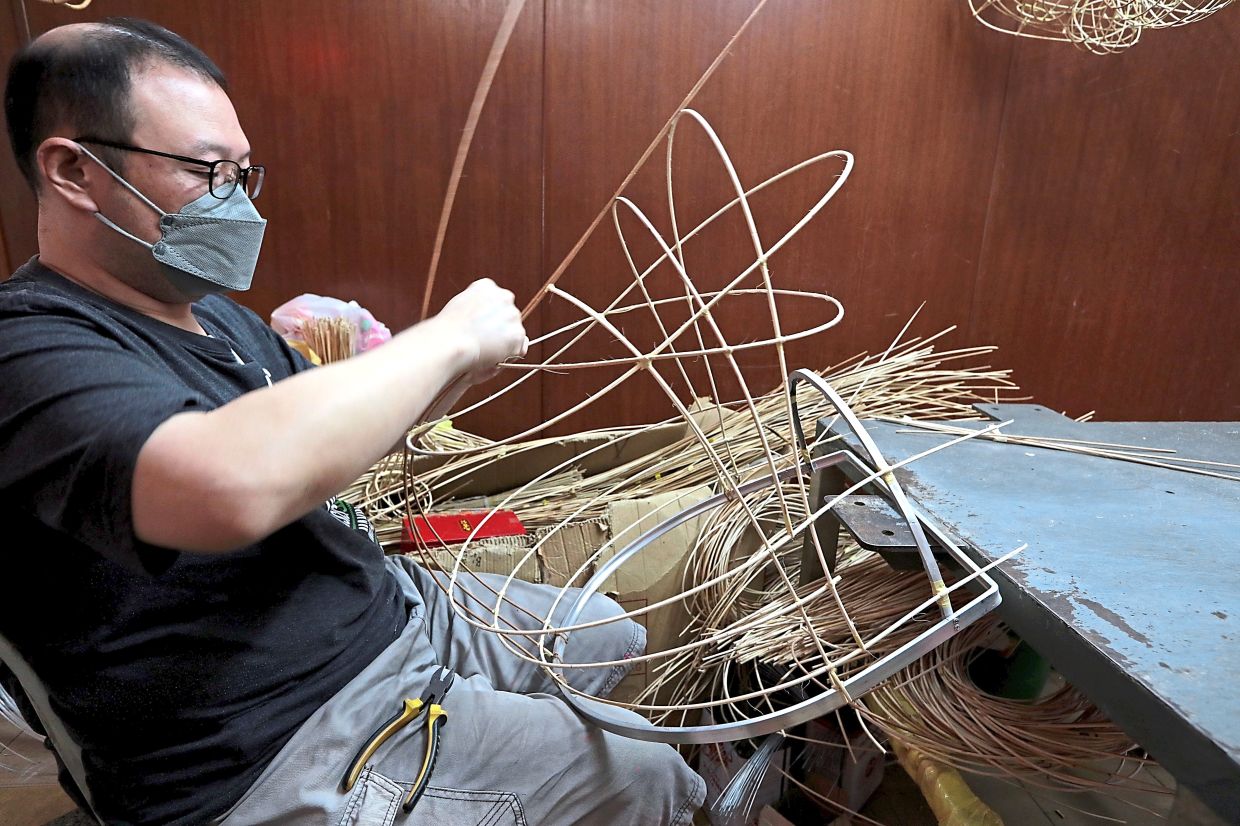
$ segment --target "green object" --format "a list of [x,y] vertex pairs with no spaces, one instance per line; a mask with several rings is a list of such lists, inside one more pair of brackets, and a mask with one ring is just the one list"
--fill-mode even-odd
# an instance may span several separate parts
[[1050,672],[1049,662],[1023,640],[1007,651],[985,649],[970,663],[969,670],[970,677],[981,690],[998,697],[1016,700],[1034,700],[1041,694]]

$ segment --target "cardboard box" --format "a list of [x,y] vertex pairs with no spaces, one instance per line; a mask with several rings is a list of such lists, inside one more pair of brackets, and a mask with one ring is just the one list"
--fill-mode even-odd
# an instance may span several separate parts
[[[517,569],[517,577],[527,581],[558,586],[569,584],[570,577],[609,539],[610,530],[606,520],[598,519],[571,523],[552,534],[549,528],[535,529],[524,535],[474,541],[464,552],[463,562],[476,572],[508,575]],[[414,554],[420,561],[443,570],[451,570],[455,560],[461,553],[459,546],[440,548],[428,552],[429,562]],[[571,583],[580,586],[594,573],[595,566],[590,564]],[[529,550],[541,541],[543,545],[531,555]]]
[[[520,579],[559,587],[584,585],[598,567],[654,526],[712,495],[705,485],[646,498],[611,502],[604,518],[572,523],[553,533],[547,528],[535,529],[523,536],[501,537],[473,542],[465,549],[463,561],[474,571],[508,575],[515,570]],[[704,521],[705,516],[692,519],[655,541],[608,578],[599,589],[627,610],[642,608],[682,592],[685,563]],[[635,617],[647,630],[647,654],[666,650],[679,645],[689,617],[682,601]],[[632,701],[648,685],[654,662],[639,662],[611,696],[622,701]],[[418,560],[444,570],[451,570],[460,547],[432,550]],[[587,562],[616,535],[622,538],[601,554],[596,562]],[[531,555],[529,550],[541,542],[541,547]]]
[[[524,536],[497,537],[471,542],[462,560],[473,571],[516,575],[521,579],[560,587],[584,585],[600,565],[653,526],[711,495],[711,489],[704,485],[691,489],[610,503],[603,518],[572,523],[552,533],[549,528],[533,529]],[[600,430],[514,445],[500,455],[478,460],[476,467],[462,466],[449,492],[436,487],[437,510],[488,510],[502,495],[567,462],[556,475],[571,474],[582,478],[623,468],[686,438],[687,426],[681,421],[644,428]],[[682,590],[685,561],[704,521],[698,517],[660,538],[610,577],[599,590],[631,611],[676,595]],[[647,630],[647,653],[661,651],[678,645],[689,618],[682,602],[636,617]],[[639,663],[612,696],[631,701],[648,683],[651,663]],[[460,546],[413,554],[424,564],[451,571]],[[423,457],[414,461],[413,472],[426,474],[445,464],[446,457]],[[620,539],[596,561],[588,561],[614,537]],[[718,420],[713,409],[700,414]],[[425,480],[434,487],[433,476]]]
[[[861,731],[841,732],[836,716],[832,714],[806,724],[804,736],[817,743],[787,739],[777,750],[758,788],[749,816],[741,822],[748,826],[762,826],[768,823],[831,823],[841,816],[840,806],[856,812],[864,806],[881,782],[885,763],[882,754]],[[703,746],[699,754],[698,772],[707,782],[707,814],[713,824],[719,821],[714,805],[725,788],[752,758],[742,758],[734,743]],[[780,769],[789,773],[800,783],[839,806],[833,806],[819,801],[788,780]],[[707,726],[713,722],[711,713],[704,711],[701,722]],[[773,811],[777,804],[785,814]]]
[[[627,611],[643,608],[679,594],[683,590],[686,561],[707,517],[703,515],[690,520],[656,540],[622,566],[603,583],[602,591],[613,598]],[[620,536],[621,540],[603,552],[599,560],[602,564],[629,545],[643,533],[685,509],[706,499],[711,495],[710,487],[701,486],[642,499],[616,501],[608,506],[607,519],[612,537]],[[683,600],[635,617],[647,630],[646,654],[666,651],[681,644],[689,616]],[[627,702],[634,700],[647,686],[660,661],[643,661],[637,663],[612,694],[612,698]]]
[[[571,462],[564,470],[574,470],[584,477],[620,467],[676,442],[685,436],[686,428],[683,423],[670,423],[646,428],[627,428],[590,431],[562,437],[540,439],[509,446],[498,456],[492,453],[478,459],[472,469],[468,463],[461,466],[458,479],[447,490],[431,485],[437,499],[462,499],[491,496],[516,489],[560,465]],[[416,475],[427,474],[450,461],[447,456],[419,456],[412,461],[411,470]]]
[[[858,811],[870,798],[881,782],[884,772],[885,761],[883,755],[863,731],[851,729],[842,732],[836,715],[830,714],[806,724],[806,737],[817,742],[807,743],[801,764],[804,768],[803,783],[815,792],[849,810]],[[825,804],[817,803],[822,813],[829,818],[838,816],[840,811]],[[850,712],[841,712],[841,717],[847,719]]]
[[758,826],[796,826],[793,823],[769,805],[763,807],[758,816]]

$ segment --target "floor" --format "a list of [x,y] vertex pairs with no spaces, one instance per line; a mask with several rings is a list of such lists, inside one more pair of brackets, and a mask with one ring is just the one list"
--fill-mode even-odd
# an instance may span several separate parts
[[55,763],[40,741],[21,733],[0,716],[0,826],[43,826],[74,810],[75,806],[56,784]]

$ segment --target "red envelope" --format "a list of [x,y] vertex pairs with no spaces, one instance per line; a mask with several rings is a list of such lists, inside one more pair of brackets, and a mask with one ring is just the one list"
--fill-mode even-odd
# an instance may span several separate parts
[[414,517],[411,532],[409,520],[405,519],[405,533],[402,543],[402,551],[411,551],[419,547],[433,547],[444,544],[460,544],[472,535],[476,539],[524,535],[528,532],[516,513],[510,510],[474,511]]

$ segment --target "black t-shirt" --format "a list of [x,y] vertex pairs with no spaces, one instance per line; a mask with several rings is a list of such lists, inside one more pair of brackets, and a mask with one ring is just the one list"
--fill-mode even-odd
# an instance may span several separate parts
[[155,428],[175,413],[212,410],[240,396],[310,366],[254,314],[222,296],[209,296],[192,307],[209,338],[176,328],[110,302],[49,270],[34,258],[0,286],[0,523],[6,529],[0,543],[0,633],[10,641],[44,683],[53,707],[79,745],[95,807],[105,820],[132,823],[199,823],[224,811],[241,796],[296,728],[398,636],[407,619],[407,607],[377,545],[319,508],[252,547],[222,555],[179,553],[142,544],[132,532],[131,483],[138,452]]

